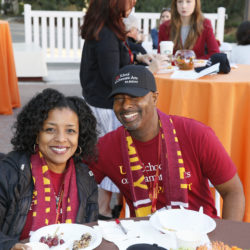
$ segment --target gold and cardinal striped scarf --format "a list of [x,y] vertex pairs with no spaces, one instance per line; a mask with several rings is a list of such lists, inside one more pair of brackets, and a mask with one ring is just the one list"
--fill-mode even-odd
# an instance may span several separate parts
[[[162,180],[166,202],[166,207],[169,208],[180,207],[178,206],[188,207],[188,194],[187,189],[188,187],[184,175],[185,170],[181,152],[173,122],[170,116],[164,114],[158,110],[158,114],[161,126],[160,128],[161,138],[161,166]],[[134,145],[133,139],[125,128],[122,131],[123,138],[121,147],[124,167],[126,172],[132,196],[132,199],[136,217],[143,217],[152,213],[152,202],[149,196],[149,190],[144,177],[142,163]]]
[[[34,231],[44,226],[56,223],[57,213],[56,201],[54,189],[51,180],[48,167],[44,158],[41,152],[37,151],[34,155],[31,156],[31,167],[33,180],[34,184],[33,197],[33,207],[32,226],[31,231]],[[79,205],[77,188],[76,181],[76,175],[75,171],[74,162],[72,158],[68,162],[67,168],[64,177],[63,184],[63,192],[61,210],[62,208],[62,223],[74,223],[77,213]]]

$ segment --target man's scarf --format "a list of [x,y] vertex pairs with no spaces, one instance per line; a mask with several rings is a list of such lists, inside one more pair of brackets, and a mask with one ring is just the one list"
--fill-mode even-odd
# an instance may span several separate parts
[[[161,151],[162,180],[166,201],[166,208],[180,207],[178,206],[188,207],[188,195],[187,190],[188,186],[184,177],[185,168],[175,129],[171,117],[164,114],[158,110],[158,114],[161,125],[160,130],[162,140]],[[141,217],[146,216],[152,213],[152,202],[149,198],[149,190],[144,177],[142,163],[134,145],[132,137],[129,134],[125,129],[122,130],[122,155],[124,167],[125,168],[132,196],[133,205],[135,210],[136,217]]]
[[[41,152],[37,151],[37,153],[31,156],[31,163],[32,175],[34,184],[33,199],[33,206],[32,210],[33,214],[32,219],[32,226],[31,231],[34,231],[44,226],[56,223],[57,212],[55,192],[51,180],[48,167],[44,158]],[[74,223],[77,213],[79,205],[77,188],[76,181],[76,175],[75,171],[74,162],[72,157],[68,162],[62,185],[63,189],[63,193],[61,206],[62,212],[62,219],[61,223]]]

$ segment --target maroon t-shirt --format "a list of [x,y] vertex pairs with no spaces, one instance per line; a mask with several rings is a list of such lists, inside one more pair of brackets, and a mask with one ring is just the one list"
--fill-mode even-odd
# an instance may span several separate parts
[[[189,187],[188,194],[189,209],[198,211],[201,205],[204,209],[204,213],[212,217],[217,217],[214,201],[209,187],[208,178],[213,185],[219,185],[231,179],[236,173],[236,168],[229,156],[211,128],[195,120],[177,116],[171,116],[177,135],[184,162],[186,180]],[[98,145],[99,155],[98,162],[90,166],[95,176],[96,181],[100,183],[105,176],[108,176],[118,187],[125,197],[127,203],[130,207],[131,216],[135,216],[128,182],[122,160],[121,141],[120,131],[122,127],[107,134],[99,140]],[[134,141],[140,158],[147,170],[148,176],[155,176],[155,165],[158,165],[157,153],[158,149],[158,139],[156,137],[147,142],[142,142]],[[165,206],[165,197],[160,188],[159,192],[159,197],[157,201],[157,209]],[[152,182],[153,178],[149,177],[147,182]],[[160,181],[160,187],[162,186]]]

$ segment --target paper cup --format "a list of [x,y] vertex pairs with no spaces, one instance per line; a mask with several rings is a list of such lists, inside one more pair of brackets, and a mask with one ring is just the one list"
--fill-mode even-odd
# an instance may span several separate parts
[[160,43],[160,52],[161,54],[172,55],[173,53],[173,47],[174,45],[172,41],[163,41],[161,42]]
[[195,249],[202,244],[203,234],[199,232],[186,230],[182,230],[184,231],[177,231],[176,234],[177,247],[179,248],[183,248]]
[[49,250],[49,246],[43,243],[39,242],[28,242],[30,243],[26,243],[25,245],[30,246],[32,249],[37,250]]

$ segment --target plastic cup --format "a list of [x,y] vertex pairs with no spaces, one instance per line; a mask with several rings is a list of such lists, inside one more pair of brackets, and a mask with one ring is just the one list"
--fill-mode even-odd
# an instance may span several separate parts
[[172,41],[163,41],[161,42],[160,43],[160,52],[161,54],[172,55],[173,53],[173,47],[174,45]]
[[166,65],[167,67],[172,65],[173,55],[172,57],[173,53],[173,42],[171,41],[163,41],[161,42],[160,43],[160,52],[161,54],[166,56]]
[[177,247],[180,248],[184,248],[195,249],[202,244],[202,240],[204,235],[202,233],[194,231],[184,230],[182,231],[177,231],[176,234]]

